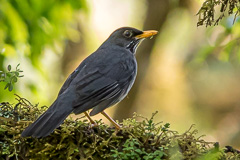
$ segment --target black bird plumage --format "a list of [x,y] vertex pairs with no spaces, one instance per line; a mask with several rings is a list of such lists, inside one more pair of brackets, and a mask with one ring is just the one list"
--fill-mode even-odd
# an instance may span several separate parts
[[47,136],[65,120],[70,113],[79,114],[93,108],[94,109],[90,112],[90,116],[96,115],[111,106],[122,100],[127,94],[131,88],[135,80],[137,72],[137,63],[135,57],[135,52],[139,42],[146,37],[135,38],[138,36],[143,34],[145,32],[129,27],[124,27],[118,29],[112,33],[106,41],[93,53],[84,60],[82,62],[68,78],[63,85],[59,93],[57,98],[45,113],[44,113],[32,124],[23,131],[22,137],[30,136],[39,138]]

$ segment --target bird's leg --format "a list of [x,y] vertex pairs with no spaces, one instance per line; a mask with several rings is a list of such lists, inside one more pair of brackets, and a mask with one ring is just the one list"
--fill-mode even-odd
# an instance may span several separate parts
[[88,114],[87,112],[84,112],[85,115],[89,120],[92,125],[90,126],[94,127],[92,126],[97,126],[97,125],[93,120]]
[[118,130],[120,130],[121,126],[114,121],[106,112],[102,111],[101,114],[107,118],[116,128]]

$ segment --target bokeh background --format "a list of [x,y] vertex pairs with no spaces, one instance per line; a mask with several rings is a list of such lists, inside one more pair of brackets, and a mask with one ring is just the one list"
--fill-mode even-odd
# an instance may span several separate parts
[[[233,25],[234,16],[227,16],[217,26],[209,27],[197,27],[198,16],[196,15],[204,0],[91,0],[50,0],[46,1],[24,0],[0,0],[0,70],[6,70],[8,63],[15,67],[19,62],[24,76],[16,84],[12,93],[4,89],[5,83],[0,82],[0,102],[7,101],[14,103],[14,93],[26,98],[34,104],[49,106],[55,99],[62,84],[67,77],[79,64],[84,58],[96,50],[101,43],[116,29],[123,26],[131,26],[142,30],[153,29],[158,30],[159,34],[151,39],[146,39],[138,49],[137,56],[139,68],[136,83],[125,100],[119,104],[105,111],[120,121],[125,118],[131,117],[136,112],[146,117],[150,117],[153,112],[158,111],[156,121],[170,122],[172,130],[185,131],[194,123],[199,131],[199,135],[206,134],[204,138],[209,141],[217,141],[222,145],[230,145],[240,148],[240,45],[240,22],[237,18]],[[103,116],[97,115],[92,119],[102,119],[109,124]]]

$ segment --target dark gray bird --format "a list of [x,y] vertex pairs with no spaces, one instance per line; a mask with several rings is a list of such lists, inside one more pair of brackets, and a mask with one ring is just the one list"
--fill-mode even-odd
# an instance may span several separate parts
[[[104,112],[105,109],[121,101],[127,95],[135,80],[137,72],[137,63],[135,57],[136,48],[143,39],[157,34],[157,31],[152,30],[148,31],[142,31],[129,27],[124,27],[118,29],[112,33],[106,41],[93,53],[84,60],[68,78],[63,85],[59,93],[57,98],[45,113],[42,114],[34,123],[29,126],[22,132],[21,136],[24,137],[30,136],[39,138],[47,136],[64,121],[71,112],[77,114],[84,113],[93,125],[95,122],[89,117],[101,113],[111,121],[118,130],[120,126]],[[92,109],[89,116],[87,112],[90,109]]]

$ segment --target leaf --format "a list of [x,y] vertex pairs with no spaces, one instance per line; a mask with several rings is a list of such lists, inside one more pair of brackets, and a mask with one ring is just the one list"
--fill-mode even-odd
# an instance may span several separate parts
[[18,70],[18,68],[20,65],[20,63],[16,66],[16,70]]
[[4,88],[5,89],[7,89],[9,87],[9,83],[8,82]]
[[12,79],[12,80],[15,84],[17,81],[17,77],[14,76]]
[[18,78],[19,75],[19,72],[16,71],[15,74]]
[[9,85],[8,90],[11,91],[13,90],[13,86],[10,82]]
[[8,65],[7,69],[9,70],[7,71],[11,71],[11,65]]

